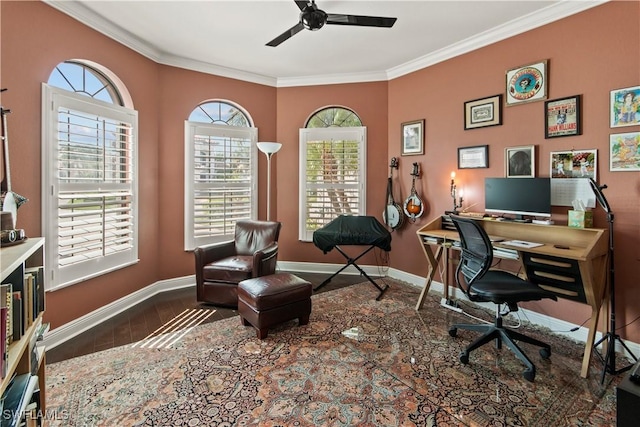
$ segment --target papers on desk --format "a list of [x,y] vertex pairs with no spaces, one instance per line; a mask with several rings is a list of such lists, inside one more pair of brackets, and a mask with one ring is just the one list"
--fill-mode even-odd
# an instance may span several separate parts
[[541,243],[532,242],[519,240],[509,240],[500,242],[501,244],[522,248],[532,248],[542,246],[544,245]]

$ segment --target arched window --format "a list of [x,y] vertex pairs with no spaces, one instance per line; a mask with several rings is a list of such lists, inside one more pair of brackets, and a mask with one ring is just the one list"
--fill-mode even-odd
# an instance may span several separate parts
[[300,130],[300,220],[299,239],[307,242],[312,239],[313,232],[340,215],[366,215],[366,129],[355,112],[344,107],[332,106],[318,110],[309,117],[304,128]]
[[43,87],[44,122],[43,127],[43,177],[47,190],[42,193],[45,225],[47,268],[51,270],[48,289],[70,285],[136,263],[138,258],[137,227],[137,138],[138,118],[137,111],[123,106],[130,97],[124,86],[117,86],[113,79],[108,77],[110,72],[93,63],[74,60],[58,64]]
[[215,100],[202,103],[193,110],[185,124],[185,250],[190,250],[202,245],[232,239],[234,234],[236,221],[244,219],[257,219],[257,209],[257,129],[253,127],[251,118],[242,108],[227,101]]
[[305,125],[306,128],[316,128],[339,127],[362,127],[362,122],[356,113],[349,109],[342,107],[327,107],[316,112],[310,116]]
[[110,81],[108,77],[98,70],[78,61],[67,61],[58,64],[49,77],[48,84],[68,91],[80,94],[109,103],[117,105],[124,105],[121,97],[114,84]]
[[194,122],[217,124],[241,127],[252,127],[251,121],[247,114],[238,107],[226,101],[210,101],[201,104],[192,111],[188,120]]

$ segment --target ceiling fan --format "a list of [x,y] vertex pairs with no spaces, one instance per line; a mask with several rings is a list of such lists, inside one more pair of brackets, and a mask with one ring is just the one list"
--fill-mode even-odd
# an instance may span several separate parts
[[314,0],[308,1],[301,1],[293,0],[300,9],[299,22],[288,30],[265,45],[275,47],[299,32],[303,29],[314,31],[318,30],[326,24],[377,27],[391,28],[398,18],[354,15],[334,14],[327,13],[317,7]]

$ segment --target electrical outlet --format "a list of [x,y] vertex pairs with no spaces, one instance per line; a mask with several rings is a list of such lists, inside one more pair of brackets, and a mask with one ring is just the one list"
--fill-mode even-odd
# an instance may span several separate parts
[[462,313],[463,311],[462,309],[454,305],[452,302],[448,301],[447,300],[446,298],[442,298],[440,304],[442,306],[451,310],[455,311],[459,313]]

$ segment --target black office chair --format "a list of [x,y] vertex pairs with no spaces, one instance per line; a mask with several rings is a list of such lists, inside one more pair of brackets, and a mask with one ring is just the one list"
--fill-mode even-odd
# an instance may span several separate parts
[[491,270],[493,255],[490,239],[478,220],[450,215],[461,239],[461,258],[456,271],[456,281],[459,287],[472,302],[492,302],[497,305],[494,324],[453,324],[449,330],[449,335],[455,338],[458,329],[465,329],[484,333],[463,350],[459,356],[461,363],[468,364],[470,352],[494,340],[499,350],[504,342],[526,366],[523,376],[529,381],[533,381],[535,377],[535,366],[515,341],[520,341],[541,347],[540,354],[545,360],[551,356],[550,345],[503,326],[501,307],[505,303],[510,312],[518,311],[518,302],[538,300],[546,298],[557,300],[556,295],[507,271]]

